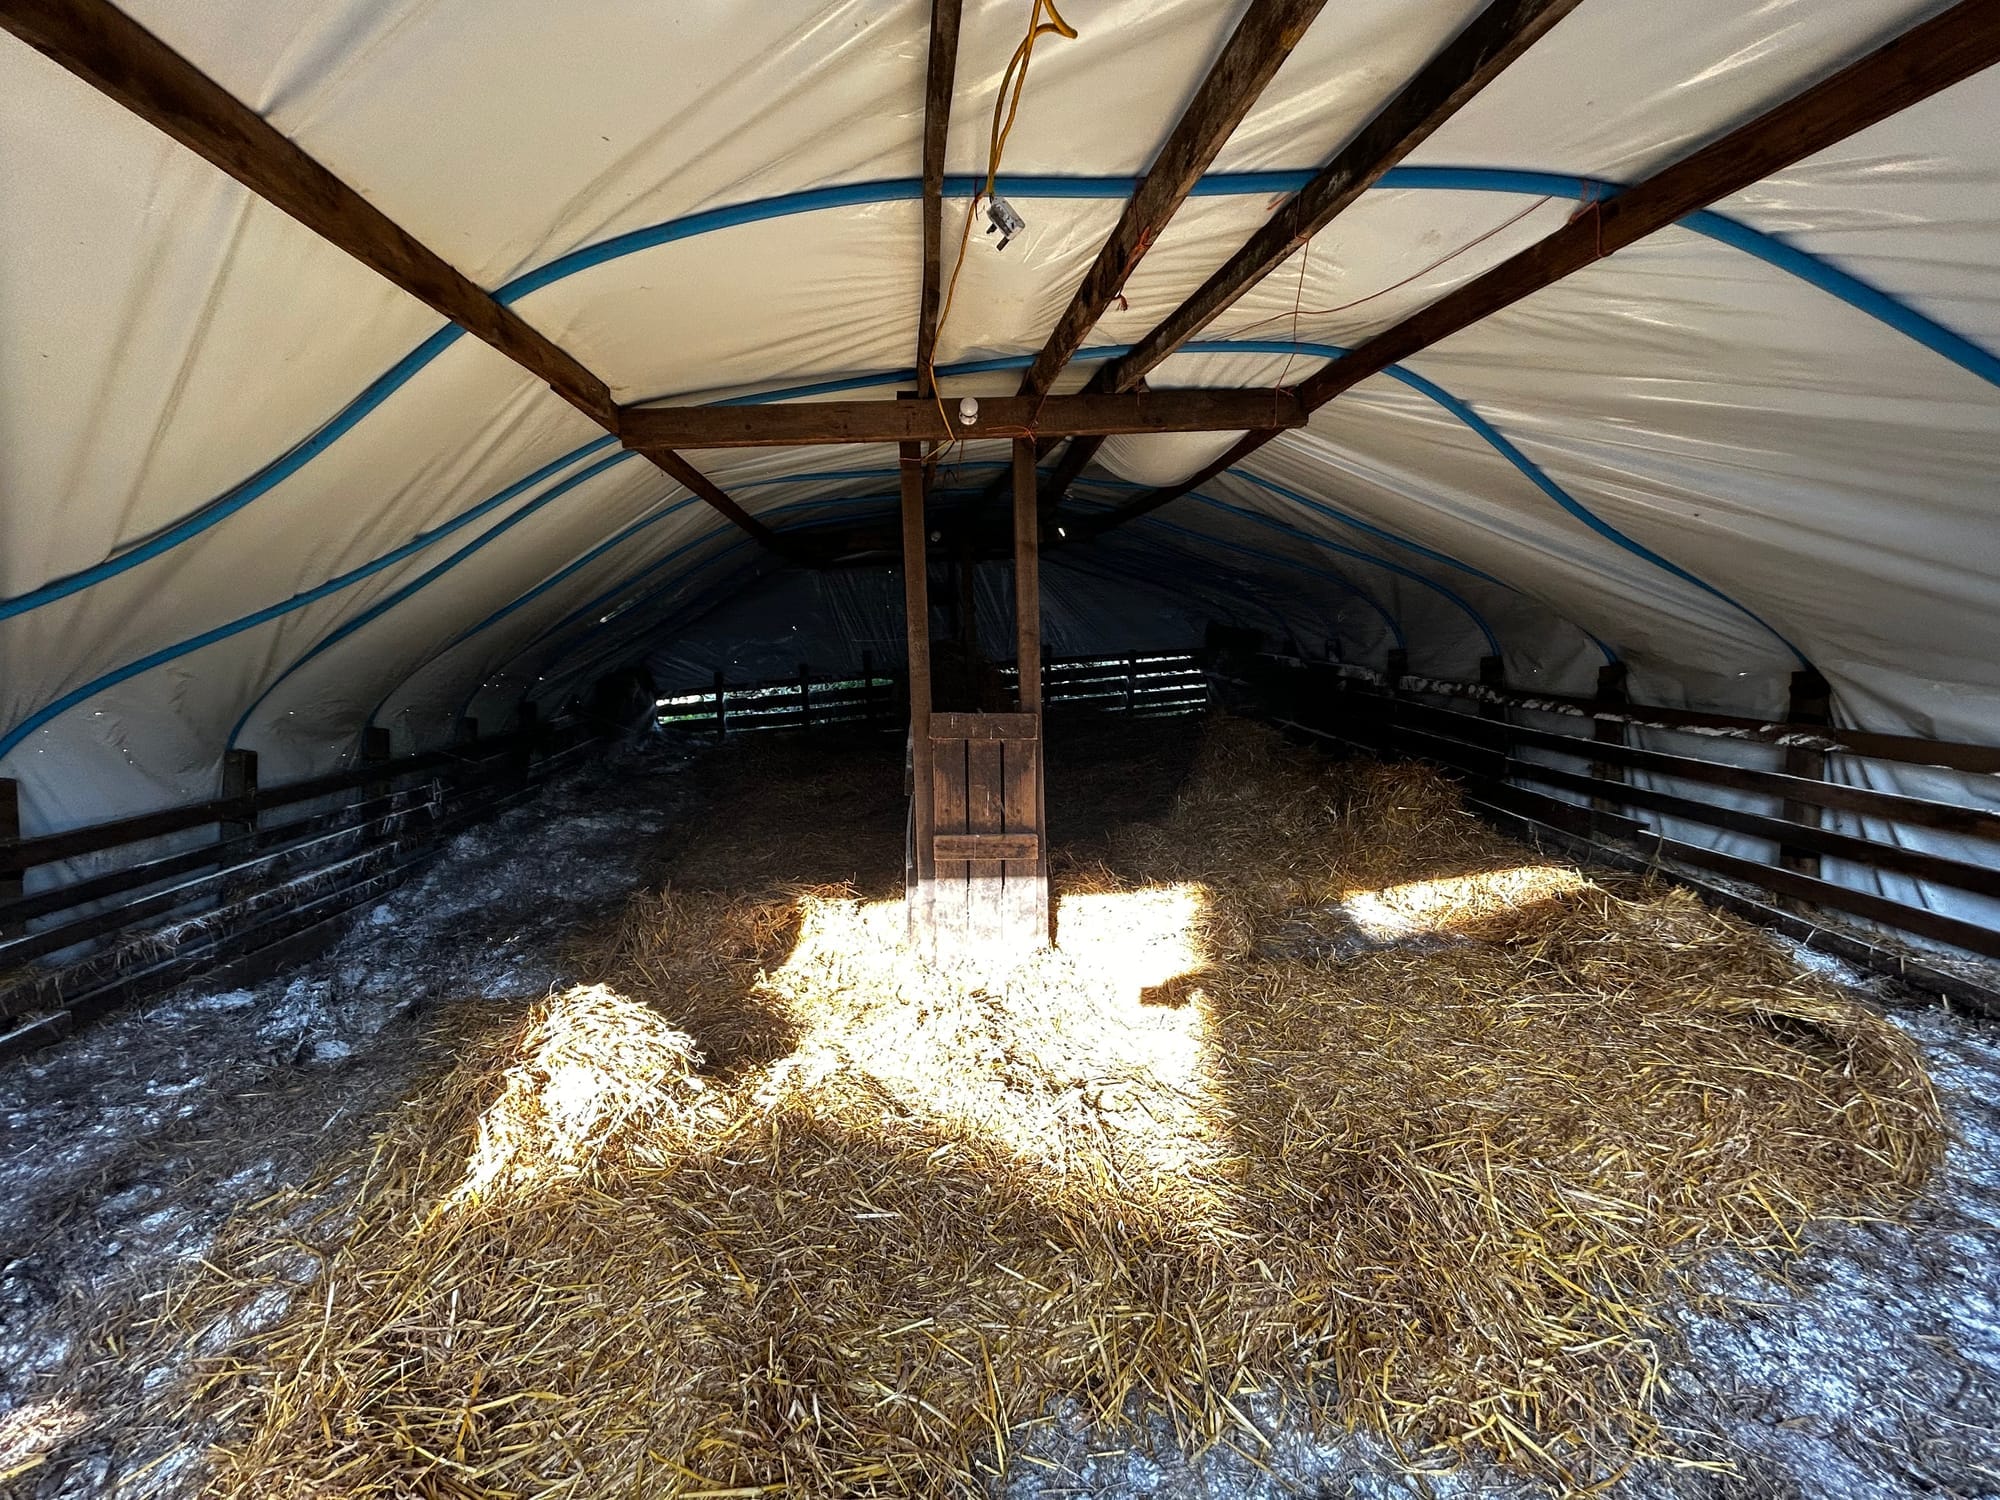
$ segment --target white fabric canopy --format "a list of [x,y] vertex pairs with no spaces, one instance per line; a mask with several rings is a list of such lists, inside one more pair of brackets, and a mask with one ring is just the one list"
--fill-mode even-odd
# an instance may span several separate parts
[[[0,39],[0,774],[19,778],[30,832],[210,795],[225,746],[257,749],[270,783],[339,766],[372,721],[407,751],[443,740],[467,711],[489,725],[657,648],[676,621],[755,586],[767,556],[529,376],[25,46]],[[1416,670],[1460,677],[1497,651],[1515,683],[1586,692],[1605,660],[1625,660],[1642,701],[1778,714],[1793,669],[1822,671],[1844,721],[1874,729],[2000,742],[2000,132],[2000,75],[1984,73],[1366,381],[1220,479],[1099,544],[1103,562],[1188,599],[1190,575],[1247,582],[1202,591],[1201,608],[1376,664],[1400,641]],[[910,381],[921,257],[918,195],[928,3],[470,0],[132,0],[131,14],[631,400],[772,396],[824,384],[884,396]],[[1383,183],[1153,375],[1156,385],[1290,382],[1565,222],[1594,184],[1642,178],[1944,7],[1939,0],[1587,0]],[[1011,392],[1242,9],[1216,0],[1072,0],[1079,39],[1040,44],[1001,178],[1028,227],[1004,252],[975,231],[937,357],[949,392]],[[1066,390],[1171,310],[1479,8],[1477,0],[1361,0],[1326,8],[1062,380]],[[700,465],[753,513],[781,528],[888,512],[894,453],[846,448],[702,453]],[[1026,22],[1025,0],[970,0],[961,39],[945,230],[955,249],[1002,69]],[[1109,441],[1075,495],[1097,505],[1194,470],[1227,440],[1193,435]],[[1878,784],[1980,800],[1986,782],[1877,768]],[[1949,892],[1896,890],[1985,921],[2000,914]]]

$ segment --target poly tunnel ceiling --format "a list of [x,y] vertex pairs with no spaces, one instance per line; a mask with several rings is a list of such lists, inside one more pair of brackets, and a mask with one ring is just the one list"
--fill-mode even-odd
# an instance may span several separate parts
[[[1799,666],[1825,674],[1849,723],[1987,742],[2000,736],[2000,616],[1991,499],[2000,469],[2000,142],[1990,50],[1955,82],[1389,364],[1181,496],[1085,541],[1115,509],[1213,466],[1237,432],[1113,435],[1062,492],[1068,552],[1090,567],[1374,665],[1400,645],[1415,670],[1462,678],[1496,654],[1513,681],[1579,691],[1607,659],[1629,663],[1636,694],[1658,703],[1776,713]],[[786,561],[492,343],[471,335],[32,46],[0,37],[0,286],[0,774],[20,778],[28,827],[58,827],[206,794],[226,746],[259,750],[273,782],[338,766],[372,722],[410,748],[446,739],[461,714],[501,723],[522,698],[557,700]],[[621,405],[891,397],[918,377],[929,3],[591,4],[142,0],[124,12],[258,116]],[[1151,386],[1297,390],[1336,360],[1563,231],[1602,223],[1603,204],[1939,15],[1991,48],[2000,6],[1834,0],[1766,4],[1364,0],[1317,11],[1162,229],[1140,241],[1052,389],[1066,396],[1160,325],[1469,27],[1557,18],[1343,211],[1149,373]],[[936,341],[942,395],[1012,396],[1238,28],[1290,7],[1168,0],[1072,0],[1074,36],[1038,39],[997,182],[1026,225],[1004,249],[973,228]],[[790,548],[893,514],[897,451],[873,444],[696,450],[698,474]],[[941,190],[945,272],[988,167],[993,109],[1032,2],[964,6]],[[940,503],[974,508],[1003,471],[1008,445],[985,440],[946,454]],[[0,0],[0,23],[26,36],[97,7]]]

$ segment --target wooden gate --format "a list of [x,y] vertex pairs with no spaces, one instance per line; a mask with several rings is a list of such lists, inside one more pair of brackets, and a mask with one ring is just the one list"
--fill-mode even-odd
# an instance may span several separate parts
[[1033,441],[1014,444],[1014,538],[1018,712],[932,714],[923,466],[918,445],[903,445],[902,492],[911,711],[911,809],[906,891],[910,942],[932,959],[978,954],[1023,955],[1050,943],[1042,752],[1037,521]]
[[933,877],[929,905],[937,952],[1001,945],[1007,952],[1030,951],[1045,944],[1048,936],[1047,883],[1042,834],[1040,715],[1033,713],[933,714],[930,724]]

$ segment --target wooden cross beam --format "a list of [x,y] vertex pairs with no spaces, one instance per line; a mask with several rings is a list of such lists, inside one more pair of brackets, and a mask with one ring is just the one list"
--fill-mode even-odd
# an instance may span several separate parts
[[[1492,0],[1296,194],[1276,209],[1251,239],[1124,356],[1101,367],[1085,389],[1094,393],[1132,390],[1142,378],[1293,255],[1497,77],[1573,9],[1581,0]],[[1084,438],[1070,444],[1048,482],[1045,504],[1057,504],[1097,450],[1101,440]]]
[[[1155,239],[1176,212],[1323,7],[1324,0],[1288,4],[1258,0],[1245,13],[1124,208],[1120,218],[1021,383],[1018,395],[1043,396],[1124,286]],[[994,500],[1009,492],[1012,479],[1003,473],[991,484],[983,501]],[[1087,437],[1071,442],[1071,452],[1094,453],[1102,437]],[[1059,435],[1039,440],[1038,457],[1048,454],[1062,439]]]
[[1020,385],[1020,396],[1043,396],[1124,285],[1158,234],[1163,230],[1324,5],[1325,0],[1254,0],[1125,206],[1118,221]]
[[[2000,61],[2000,4],[1993,0],[1964,0],[1909,29],[1882,47],[1671,166],[1589,207],[1562,228],[1315,372],[1298,389],[1309,411],[1315,410],[1361,381],[1683,218],[1936,94]],[[1113,511],[1067,527],[1074,536],[1093,537],[1182,496],[1243,459],[1277,435],[1273,430],[1249,431],[1230,451],[1186,480],[1145,493]]]
[[[260,116],[107,0],[0,0],[0,26],[228,175],[268,202],[521,366],[607,431],[618,432],[619,412],[606,382],[406,231]],[[681,459],[649,452],[652,461],[764,545],[789,556],[791,548]]]
[[1107,395],[979,398],[975,420],[963,421],[957,399],[945,400],[946,414],[935,401],[811,401],[758,405],[627,407],[620,410],[619,434],[626,447],[644,451],[759,446],[924,442],[1048,435],[1283,429],[1303,424],[1307,412],[1294,393],[1272,389],[1166,389]]

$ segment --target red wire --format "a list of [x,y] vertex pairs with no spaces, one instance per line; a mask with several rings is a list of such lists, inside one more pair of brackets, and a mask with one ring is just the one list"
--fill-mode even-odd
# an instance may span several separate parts
[[[1402,280],[1359,299],[1334,307],[1301,312],[1296,306],[1289,316],[1293,319],[1295,343],[1297,319],[1302,316],[1327,316],[1352,309],[1389,293],[1420,279],[1518,223],[1550,200],[1544,196],[1508,220],[1461,246]],[[1285,318],[1288,314],[1279,314],[1238,328],[1224,337],[1236,337]]]
[[1292,318],[1291,349],[1288,353],[1286,363],[1276,384],[1277,389],[1284,389],[1291,364],[1296,356],[1298,341],[1298,327],[1304,282],[1309,262],[1311,243],[1309,238],[1302,249],[1300,271],[1295,292],[1295,300]]

